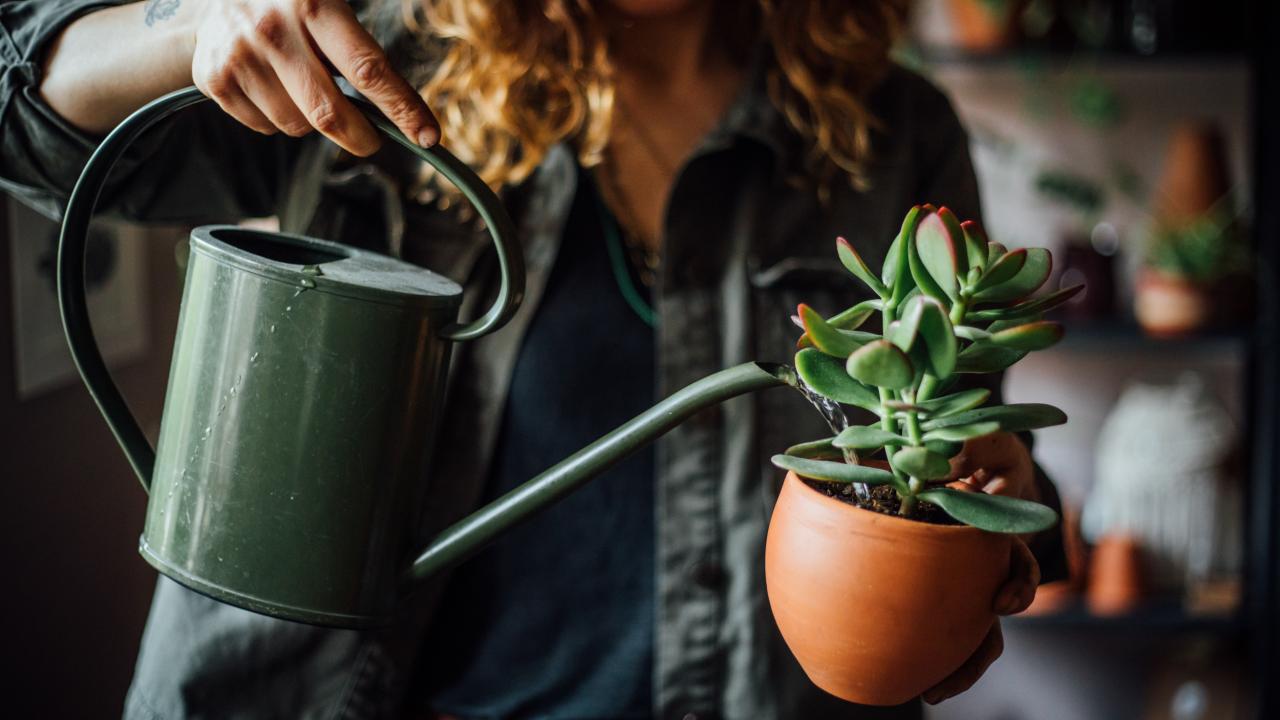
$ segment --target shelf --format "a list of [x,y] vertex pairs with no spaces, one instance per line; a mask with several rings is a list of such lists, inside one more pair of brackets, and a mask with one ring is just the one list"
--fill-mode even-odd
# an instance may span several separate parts
[[1074,50],[1011,49],[988,52],[978,52],[955,48],[933,47],[908,47],[899,51],[897,58],[908,65],[932,67],[959,66],[1024,68],[1059,67],[1070,65],[1084,65],[1096,67],[1137,67],[1157,69],[1171,69],[1188,68],[1203,69],[1207,66],[1246,66],[1250,59],[1244,51],[1167,52],[1147,55],[1113,50],[1080,49]]
[[1073,605],[1061,611],[1045,615],[1016,616],[1004,619],[1007,627],[1032,630],[1054,630],[1129,633],[1210,633],[1223,635],[1237,633],[1243,630],[1244,624],[1239,615],[1197,615],[1187,613],[1180,604],[1155,604],[1141,608],[1130,614],[1115,616],[1100,616],[1090,613],[1083,604]]
[[1063,340],[1053,350],[1069,352],[1170,352],[1182,354],[1211,355],[1242,355],[1247,352],[1252,337],[1247,330],[1216,329],[1189,336],[1172,338],[1159,338],[1148,335],[1134,322],[1122,320],[1088,321],[1068,321],[1064,322],[1066,330]]

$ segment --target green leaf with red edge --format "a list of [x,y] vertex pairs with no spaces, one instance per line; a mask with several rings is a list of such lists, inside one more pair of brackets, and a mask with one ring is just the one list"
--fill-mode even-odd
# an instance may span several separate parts
[[921,219],[928,211],[920,206],[915,206],[907,213],[898,235],[891,244],[882,267],[881,276],[884,285],[892,291],[893,299],[900,302],[912,288],[912,283],[907,280],[910,276],[909,259],[909,247]]
[[979,302],[1009,302],[1023,298],[1035,292],[1048,278],[1052,269],[1052,257],[1048,250],[1041,248],[1027,248],[1026,253],[1026,260],[1017,273],[1010,279],[1000,284],[989,287],[974,294],[973,299]]
[[852,448],[858,450],[865,450],[881,448],[887,445],[908,445],[910,440],[898,434],[873,425],[874,426],[851,426],[842,431],[834,440],[832,444],[838,448]]
[[[863,324],[872,316],[883,308],[883,301],[874,299],[870,299],[861,302],[827,319],[827,324],[842,331],[850,331],[855,330]],[[805,331],[797,341],[797,350],[812,346],[811,340]],[[798,315],[793,315],[792,320],[801,330],[805,329],[803,321]],[[872,338],[861,339],[859,343],[864,343]],[[854,338],[859,339],[855,334]]]
[[918,300],[922,306],[918,335],[924,342],[928,362],[928,366],[925,370],[940,380],[949,377],[955,370],[958,352],[958,344],[947,311],[940,302],[932,298],[921,296],[911,302]]
[[971,311],[966,314],[966,320],[974,322],[982,322],[1036,317],[1067,302],[1085,288],[1084,284],[1079,284],[1050,293],[1012,306]]
[[874,293],[882,298],[888,297],[889,292],[884,283],[874,275],[849,241],[842,237],[837,237],[837,252],[840,260],[849,272],[866,284]]
[[850,376],[846,371],[845,363],[814,348],[799,351],[795,357],[795,365],[798,375],[810,389],[833,401],[856,406],[876,413],[880,411],[878,393]]
[[884,337],[904,352],[910,352],[914,344],[918,334],[920,322],[924,311],[924,306],[921,300],[927,296],[917,295],[909,299],[904,305],[897,320],[891,323]]
[[931,419],[921,423],[921,429],[927,432],[940,429],[985,422],[996,422],[1000,429],[1009,432],[1019,432],[1063,424],[1067,422],[1067,417],[1060,409],[1046,404],[1034,403],[1019,403],[978,408],[944,418]]
[[995,260],[1002,256],[1008,252],[1007,247],[998,242],[989,241],[988,245],[986,265],[988,266],[996,261]]
[[957,249],[956,274],[959,279],[965,277],[970,268],[968,248],[962,223],[952,210],[944,206],[938,209],[937,214],[946,226],[948,233],[953,240]]
[[991,391],[984,388],[974,388],[953,394],[917,402],[917,406],[929,417],[943,417],[975,408],[982,405],[990,397]]
[[1037,321],[997,331],[986,341],[999,346],[1016,350],[1033,351],[1046,349],[1057,343],[1063,336],[1063,328],[1060,323],[1049,321]]
[[944,487],[928,489],[919,493],[918,498],[936,505],[949,515],[962,523],[990,532],[1009,534],[1024,534],[1040,532],[1053,527],[1058,521],[1057,513],[1046,506],[1034,502],[1006,496],[993,495],[982,492],[967,492]]
[[904,447],[893,454],[891,458],[891,466],[914,477],[925,480],[941,479],[950,475],[950,464],[947,457],[932,451],[924,447]]
[[918,226],[913,247],[914,251],[910,256],[912,274],[918,285],[924,292],[941,300],[956,299],[959,295],[959,279],[967,270],[962,238],[954,237],[947,223],[939,213],[933,213],[923,218]]
[[797,444],[786,449],[786,455],[800,458],[842,460],[844,459],[843,451],[833,445],[834,438],[828,438]]
[[854,379],[868,385],[896,390],[900,390],[910,386],[914,378],[914,370],[908,356],[896,346],[886,340],[877,340],[863,346],[849,356],[846,366],[847,373]]
[[992,421],[986,421],[935,429],[924,434],[923,439],[927,441],[933,440],[954,442],[980,437],[991,434],[1000,430],[1000,425]]
[[772,463],[779,468],[793,472],[802,477],[820,481],[846,483],[859,483],[873,485],[889,484],[907,493],[906,485],[890,472],[880,468],[852,464],[795,457],[788,455],[774,455],[771,459]]
[[966,374],[985,374],[1003,371],[1026,356],[1026,352],[984,343],[976,343],[967,347],[958,354],[955,372]]
[[817,349],[825,353],[841,358],[846,358],[864,344],[859,342],[849,335],[832,326],[818,313],[806,304],[800,304],[798,308],[798,314],[805,328],[806,335]]
[[975,287],[975,293],[986,289],[1000,285],[1012,279],[1021,270],[1027,259],[1027,251],[1022,248],[1009,252],[996,259],[983,274]]
[[969,220],[961,223],[969,268],[981,267],[986,268],[990,263],[988,256],[988,238],[977,221]]

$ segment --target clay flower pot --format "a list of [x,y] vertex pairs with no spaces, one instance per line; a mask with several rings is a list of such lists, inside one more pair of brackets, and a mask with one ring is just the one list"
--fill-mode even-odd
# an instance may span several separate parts
[[973,52],[989,52],[1001,49],[1011,44],[1015,36],[1016,18],[1019,0],[1009,0],[1004,8],[996,8],[981,0],[949,0],[948,9],[953,25],[954,36],[953,41],[957,47]]
[[766,546],[766,585],[773,614],[786,643],[814,684],[843,700],[869,705],[897,705],[913,699],[957,669],[976,649],[996,619],[992,609],[995,594],[1009,574],[1010,538],[968,527],[930,524],[864,510],[825,495],[789,472],[771,519]]
[[1138,540],[1132,536],[1112,534],[1102,537],[1094,549],[1091,561],[1087,594],[1087,606],[1094,615],[1113,616],[1130,613],[1140,605],[1144,596],[1144,576],[1142,550]]
[[1175,337],[1189,335],[1205,327],[1210,319],[1212,306],[1209,291],[1201,284],[1150,268],[1144,268],[1139,275],[1135,290],[1134,310],[1136,318],[1146,333],[1156,337]]

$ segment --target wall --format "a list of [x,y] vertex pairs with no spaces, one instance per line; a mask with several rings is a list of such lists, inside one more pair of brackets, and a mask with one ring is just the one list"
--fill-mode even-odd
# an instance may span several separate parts
[[[83,386],[77,381],[20,402],[15,391],[14,321],[9,244],[24,238],[8,238],[7,202],[0,202],[0,413],[3,432],[0,475],[0,542],[11,565],[3,598],[7,663],[6,717],[76,718],[119,717],[156,575],[137,554],[136,541],[141,530],[145,496]],[[153,438],[160,414],[180,291],[173,256],[174,232],[145,235],[148,281],[150,344],[145,357],[116,369],[116,377],[126,397]],[[111,309],[90,307],[95,316]]]

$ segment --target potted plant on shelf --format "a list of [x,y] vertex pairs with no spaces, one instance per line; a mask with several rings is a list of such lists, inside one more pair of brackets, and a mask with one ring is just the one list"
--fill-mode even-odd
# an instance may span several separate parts
[[[812,681],[833,695],[861,704],[888,705],[909,701],[957,669],[975,650],[996,619],[991,609],[995,593],[1009,572],[1010,536],[1047,530],[1057,522],[1056,512],[1038,503],[947,486],[952,461],[966,441],[1001,431],[1024,431],[1066,422],[1061,410],[1042,404],[985,405],[990,391],[958,387],[961,375],[1002,371],[1032,351],[1049,347],[1063,335],[1061,325],[1040,319],[1044,312],[1070,299],[1081,285],[1030,299],[1050,275],[1051,255],[1043,248],[1009,250],[986,239],[974,222],[961,223],[949,210],[924,206],[911,209],[877,276],[845,239],[836,242],[840,260],[876,296],[828,318],[801,304],[796,321],[804,330],[795,359],[796,372],[817,404],[830,410],[844,403],[868,410],[880,419],[870,426],[834,427],[838,434],[793,447],[772,461],[788,472],[770,523],[766,546],[766,576],[769,601],[782,635]],[[877,313],[882,321],[879,334],[860,328]]]
[[1230,320],[1213,317],[1214,307],[1231,299],[1217,295],[1228,295],[1237,288],[1224,287],[1223,279],[1240,273],[1244,267],[1246,255],[1236,229],[1236,224],[1230,212],[1214,210],[1186,223],[1158,228],[1152,240],[1144,266],[1140,271],[1135,289],[1134,313],[1143,329],[1150,335],[1157,337],[1176,337],[1191,334],[1203,329],[1215,320]]

